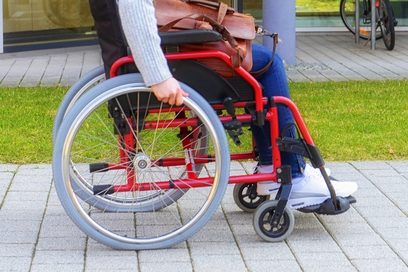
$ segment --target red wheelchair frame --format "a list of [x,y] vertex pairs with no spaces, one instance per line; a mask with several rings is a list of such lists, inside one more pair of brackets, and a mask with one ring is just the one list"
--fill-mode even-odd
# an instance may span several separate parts
[[[276,170],[282,167],[280,151],[277,142],[279,135],[278,115],[277,104],[285,105],[290,109],[292,113],[299,130],[302,137],[309,146],[314,146],[314,143],[297,107],[290,99],[280,96],[276,96],[268,99],[262,95],[262,88],[256,79],[247,71],[241,67],[234,67],[229,56],[223,52],[217,51],[196,51],[190,52],[169,53],[166,55],[167,60],[190,60],[214,58],[221,60],[232,69],[238,75],[248,82],[253,89],[255,101],[243,102],[238,102],[234,103],[234,108],[243,108],[254,105],[258,116],[262,116],[265,105],[272,102],[265,117],[265,121],[270,122],[270,131],[272,147],[273,171],[271,174],[257,174],[230,176],[229,184],[246,183],[254,183],[264,181],[278,181]],[[124,151],[120,152],[121,162],[118,164],[109,164],[107,169],[127,169],[128,173],[128,183],[125,185],[115,185],[112,189],[113,192],[122,192],[135,190],[140,191],[151,190],[151,186],[147,183],[136,183],[135,176],[133,168],[126,167],[123,163],[130,158]],[[182,180],[155,182],[156,187],[164,190],[173,188],[184,189],[195,187],[204,187],[211,184],[211,178],[198,178],[193,171],[189,171],[188,179]],[[184,129],[189,126],[197,125],[197,120],[193,118],[187,120],[182,119],[175,121],[160,120],[158,123],[154,121],[145,122],[144,129],[154,128],[177,127]],[[115,77],[120,67],[127,64],[134,64],[134,59],[130,56],[117,60],[112,66],[110,73],[110,77]],[[185,158],[167,158],[153,164],[160,166],[171,166],[184,165]],[[240,160],[255,159],[256,153],[254,151],[246,153],[231,154],[231,160]],[[130,133],[124,136],[125,146],[130,147],[135,146],[135,140],[132,134]],[[252,117],[249,113],[236,115],[236,120],[243,122],[252,122]],[[206,163],[211,161],[211,157],[206,156],[204,157],[195,159],[195,163]],[[232,116],[221,116],[220,121],[224,123],[232,120]],[[220,104],[216,104],[211,106],[215,109],[223,109],[224,105]],[[189,145],[188,138],[183,141],[184,148],[188,148]],[[168,110],[174,112],[178,112],[180,108],[175,107]]]

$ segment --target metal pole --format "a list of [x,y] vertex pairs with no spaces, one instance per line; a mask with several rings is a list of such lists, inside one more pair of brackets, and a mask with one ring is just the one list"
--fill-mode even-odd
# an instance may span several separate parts
[[376,0],[371,0],[371,50],[375,50],[376,46],[376,10],[375,3],[376,5]]
[[359,35],[360,31],[360,26],[359,9],[359,0],[355,0],[355,43],[358,44],[359,44],[359,39],[360,39]]
[[[296,64],[296,0],[263,0],[263,27],[270,32],[277,32],[282,42],[278,45],[277,51],[279,54],[287,64]],[[264,37],[264,45],[272,49],[273,45],[272,39],[268,37]]]
[[4,1],[0,1],[0,53],[3,53],[3,9],[2,2]]

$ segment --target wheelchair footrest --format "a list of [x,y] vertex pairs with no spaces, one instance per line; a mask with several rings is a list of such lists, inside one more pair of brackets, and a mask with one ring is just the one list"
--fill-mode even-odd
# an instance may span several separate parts
[[102,195],[113,194],[115,192],[113,186],[109,184],[104,184],[106,185],[97,185],[93,186],[93,191],[94,195]]
[[319,205],[315,205],[299,209],[299,211],[306,213],[314,213],[328,215],[333,215],[340,214],[345,212],[350,208],[350,204],[356,203],[356,199],[354,197],[350,196],[346,198],[344,197],[337,197],[336,202],[337,200],[337,206],[339,207],[335,207],[333,202],[331,198],[329,198],[325,201]]
[[99,172],[105,172],[109,170],[109,164],[107,163],[92,163],[94,164],[89,164],[89,169],[90,173]]

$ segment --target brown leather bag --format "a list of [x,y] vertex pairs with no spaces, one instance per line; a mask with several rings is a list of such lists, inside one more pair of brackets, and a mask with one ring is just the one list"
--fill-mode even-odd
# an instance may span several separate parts
[[[186,29],[212,28],[223,36],[223,41],[201,44],[190,44],[180,46],[181,51],[208,50],[210,49],[223,51],[231,57],[234,66],[240,66],[249,71],[252,67],[252,54],[251,45],[256,36],[256,30],[254,18],[251,16],[239,13],[224,3],[212,0],[154,0],[159,31],[174,31]],[[231,69],[219,60],[204,60],[205,64],[224,76],[231,76]]]

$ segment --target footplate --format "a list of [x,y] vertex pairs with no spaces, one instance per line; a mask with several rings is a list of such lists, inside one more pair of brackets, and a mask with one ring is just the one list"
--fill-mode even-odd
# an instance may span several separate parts
[[314,213],[328,215],[335,215],[340,214],[345,212],[350,208],[350,204],[356,203],[356,199],[354,197],[350,196],[345,198],[346,197],[339,197],[339,196],[336,198],[337,206],[336,208],[331,198],[328,198],[327,200],[320,204],[307,207],[298,210],[301,212],[308,213]]

